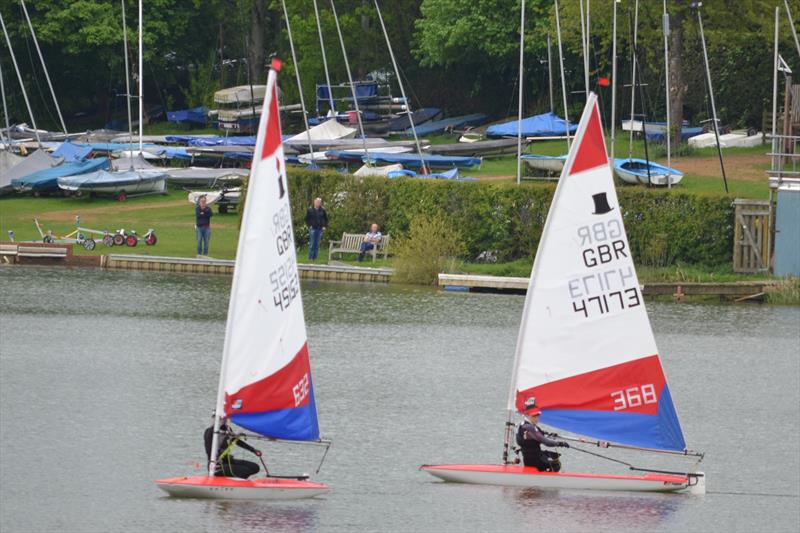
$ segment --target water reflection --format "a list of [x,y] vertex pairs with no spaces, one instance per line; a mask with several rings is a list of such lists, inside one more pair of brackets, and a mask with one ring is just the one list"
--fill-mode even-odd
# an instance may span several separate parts
[[261,531],[303,531],[314,530],[317,523],[317,510],[316,505],[322,501],[286,503],[242,501],[208,501],[204,510],[207,516],[214,524],[208,529],[250,532]]
[[643,494],[633,496],[627,493],[613,494],[606,493],[598,494],[587,492],[572,493],[558,490],[516,489],[507,488],[504,496],[514,503],[515,510],[523,521],[541,520],[543,516],[550,514],[569,517],[576,526],[620,530],[650,530],[662,528],[685,503],[687,496],[676,494]]

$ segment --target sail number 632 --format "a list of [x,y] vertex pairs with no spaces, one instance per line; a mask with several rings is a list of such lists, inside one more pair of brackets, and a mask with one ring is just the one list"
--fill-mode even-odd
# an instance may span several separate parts
[[636,387],[633,387],[618,391],[612,392],[610,395],[614,402],[614,410],[617,411],[640,406],[644,404],[652,404],[658,401],[654,385],[652,384],[647,384]]

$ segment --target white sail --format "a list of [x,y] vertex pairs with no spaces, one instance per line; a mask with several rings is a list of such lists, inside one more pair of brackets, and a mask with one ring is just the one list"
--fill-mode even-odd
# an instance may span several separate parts
[[683,450],[685,445],[663,372],[632,259],[605,147],[596,94],[589,98],[555,193],[536,256],[525,305],[517,346],[516,360],[507,409],[521,411],[525,402],[533,398],[542,411],[542,421],[548,425],[615,442],[660,449]]

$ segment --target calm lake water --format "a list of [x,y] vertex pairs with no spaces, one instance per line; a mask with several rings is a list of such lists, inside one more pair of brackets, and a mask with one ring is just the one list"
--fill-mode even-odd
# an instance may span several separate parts
[[[326,497],[289,504],[167,499],[151,480],[196,472],[204,462],[202,432],[211,419],[219,368],[230,278],[36,267],[0,267],[0,531],[21,531],[533,531],[797,531],[800,520],[800,308],[753,305],[708,305],[649,303],[650,315],[688,445],[707,454],[701,468],[709,475],[707,496],[550,491],[444,484],[416,469],[420,464],[442,462],[495,462],[500,459],[505,403],[523,297],[468,294],[380,285],[303,283],[313,369],[322,433],[335,441],[318,479],[334,488]],[[314,472],[322,451],[316,447],[268,444],[262,447],[274,473]],[[564,469],[622,472],[613,464],[567,449]],[[642,466],[679,466],[646,454],[624,456]]]

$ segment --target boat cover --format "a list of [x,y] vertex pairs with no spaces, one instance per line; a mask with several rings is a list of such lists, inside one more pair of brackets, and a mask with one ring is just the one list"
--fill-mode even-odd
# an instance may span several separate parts
[[185,123],[206,125],[206,119],[207,109],[203,106],[193,108],[166,112],[168,121],[180,124]]
[[147,182],[163,180],[167,177],[166,173],[159,170],[142,170],[109,172],[105,170],[100,170],[77,175],[60,177],[56,180],[60,188],[72,190],[91,190],[99,188],[116,187],[124,187],[138,184],[142,182]]
[[12,180],[12,184],[15,189],[42,191],[53,190],[58,188],[58,177],[71,176],[110,168],[110,160],[104,157],[70,163],[63,163],[57,166],[51,168],[47,168],[20,178]]
[[[378,96],[378,84],[374,81],[364,81],[360,82],[354,82],[356,95],[360,102],[363,100],[368,100]],[[326,102],[330,100],[330,88],[326,85],[317,85],[317,99]],[[346,88],[349,89],[349,84]],[[352,93],[348,92],[349,96]],[[349,100],[352,100],[351,95]]]
[[[483,123],[489,116],[479,113],[474,114],[459,116],[436,121],[428,122],[417,127],[415,127],[417,135],[428,135],[442,132],[449,128],[458,128],[466,126],[474,126]],[[405,131],[405,135],[414,135],[409,126]]]
[[[412,112],[411,116],[412,116],[415,128],[432,119],[439,115],[441,112],[441,108],[430,107],[426,108],[422,108]],[[406,113],[394,118],[392,118],[389,123],[389,131],[403,131],[407,129],[410,129],[411,125],[408,113]]]
[[[664,129],[657,129],[654,131],[650,131],[650,123],[646,123],[645,128],[647,140],[652,141],[665,141],[665,133]],[[703,127],[688,127],[684,126],[681,131],[681,140],[685,141],[691,138],[701,134],[705,131]]]
[[11,168],[3,172],[3,181],[7,180],[10,184],[13,180],[22,178],[42,170],[48,169],[63,163],[63,158],[59,157],[55,157],[42,150],[37,150],[30,155],[24,158]]
[[223,89],[214,93],[214,103],[228,103],[232,104],[239,103],[251,103],[251,93],[254,101],[259,102],[263,100],[266,90],[266,85],[242,85],[229,88]]
[[305,131],[284,140],[284,142],[295,143],[301,143],[308,140],[308,132],[312,141],[321,140],[329,140],[351,138],[355,136],[357,130],[340,124],[336,119],[330,119],[321,124],[312,127]]
[[464,168],[479,166],[482,162],[481,158],[471,157],[446,156],[432,155],[424,155],[421,157],[417,154],[399,154],[370,151],[368,156],[364,156],[363,160],[368,163],[402,164],[406,167],[421,167],[424,160],[426,166],[433,168],[449,168],[453,167]]
[[[525,118],[522,121],[521,133],[523,137],[558,137],[566,135],[567,127],[566,121],[553,113],[550,112]],[[516,120],[494,125],[487,128],[486,133],[487,137],[516,137],[518,134],[519,120]],[[569,125],[569,132],[574,133],[577,129],[578,125],[573,123]]]
[[171,135],[166,137],[166,142],[181,143],[190,146],[206,147],[217,146],[255,146],[255,136],[230,136],[226,137],[216,136],[207,136]]
[[154,165],[150,164],[142,154],[137,152],[133,157],[121,157],[117,159],[113,159],[111,162],[111,170],[117,171],[135,169],[157,169]]
[[15,166],[24,161],[24,158],[11,153],[5,150],[0,150],[0,194],[5,194],[10,192],[14,189],[11,185],[11,175],[8,171]]
[[92,146],[87,144],[78,144],[68,141],[64,141],[58,148],[54,150],[53,155],[57,157],[62,157],[66,163],[70,163],[83,161],[92,151]]

